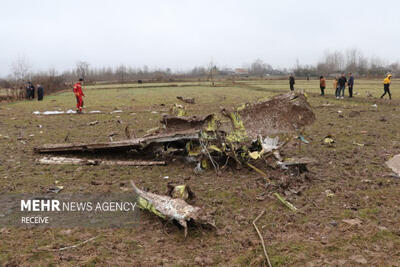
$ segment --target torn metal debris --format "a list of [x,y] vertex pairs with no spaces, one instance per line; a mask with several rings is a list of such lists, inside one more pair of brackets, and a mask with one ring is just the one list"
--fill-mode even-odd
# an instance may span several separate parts
[[386,163],[387,166],[392,169],[392,171],[398,175],[400,175],[400,154],[397,155],[393,157],[389,160]]
[[207,216],[203,215],[200,207],[193,206],[187,203],[181,198],[173,198],[168,196],[153,194],[155,193],[146,192],[137,188],[133,181],[131,179],[131,184],[137,196],[137,201],[138,205],[141,209],[146,210],[156,215],[165,220],[174,220],[180,224],[184,229],[186,238],[187,232],[188,222],[198,223],[202,225],[215,227],[215,223]]
[[49,165],[105,165],[138,166],[147,166],[160,165],[164,165],[167,163],[164,161],[154,161],[134,160],[129,160],[131,161],[126,160],[120,161],[122,160],[113,160],[91,159],[87,159],[67,157],[43,157],[38,160],[38,164]]
[[195,104],[195,100],[194,96],[193,98],[185,98],[181,96],[177,96],[176,98],[186,103],[191,104]]
[[[38,115],[63,115],[76,114],[78,113],[74,110],[68,109],[70,110],[64,111],[58,111],[60,110],[52,111],[44,111],[42,112],[38,111],[34,111],[33,114]],[[93,111],[86,112],[83,114],[98,114],[103,112],[97,110],[93,110]]]
[[[315,116],[304,94],[297,92],[291,92],[286,94],[278,95],[269,99],[247,104],[232,110],[224,109],[218,114],[210,114],[203,116],[186,116],[185,106],[174,104],[170,111],[171,115],[163,115],[160,126],[153,129],[143,137],[117,141],[98,143],[49,144],[34,148],[37,153],[73,152],[101,152],[113,151],[135,153],[141,158],[157,157],[162,159],[166,159],[173,154],[181,153],[184,158],[189,157],[195,159],[196,167],[196,173],[201,173],[202,169],[213,167],[217,173],[231,162],[235,163],[238,169],[241,165],[259,169],[253,163],[274,154],[279,158],[278,150],[288,141],[288,133],[296,132],[298,137],[306,125],[314,122]],[[263,173],[260,169],[258,173]]]
[[199,132],[195,131],[191,131],[189,132],[185,132],[165,133],[153,136],[149,136],[144,138],[136,138],[127,140],[107,142],[101,143],[78,143],[56,144],[49,144],[34,148],[34,151],[38,153],[63,152],[85,152],[89,151],[93,152],[95,151],[120,150],[118,151],[124,150],[126,151],[132,149],[143,149],[150,145],[155,144],[159,144],[177,141],[182,141],[199,140]]

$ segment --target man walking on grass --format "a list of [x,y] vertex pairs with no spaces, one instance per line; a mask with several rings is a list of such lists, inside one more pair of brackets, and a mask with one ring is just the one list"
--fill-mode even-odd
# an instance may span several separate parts
[[385,77],[383,84],[384,82],[384,93],[381,97],[381,100],[386,94],[387,92],[389,96],[389,99],[391,99],[391,96],[390,87],[392,75],[390,74],[388,74],[386,78]]
[[294,91],[295,77],[294,79],[293,74],[290,74],[289,80],[290,88],[291,91]]
[[352,98],[353,96],[353,89],[354,81],[354,77],[351,72],[350,74],[349,72],[349,77],[350,75],[348,82],[349,98]]
[[[339,88],[338,92],[336,96],[337,99],[339,99],[339,96],[342,100],[344,98],[344,94],[345,88],[347,81],[347,80],[344,73],[343,72],[340,78],[339,77],[338,84]],[[340,95],[341,93],[341,97]]]
[[82,113],[83,99],[82,97],[85,96],[82,90],[82,86],[83,80],[81,77],[77,83],[76,82],[73,88],[73,91],[76,97],[77,105],[77,112],[78,114]]

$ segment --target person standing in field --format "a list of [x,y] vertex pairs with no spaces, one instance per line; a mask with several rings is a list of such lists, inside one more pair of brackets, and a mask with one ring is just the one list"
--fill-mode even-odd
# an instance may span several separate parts
[[382,96],[381,95],[381,100],[386,94],[387,92],[389,96],[389,99],[391,99],[391,95],[390,88],[392,75],[390,74],[388,74],[386,78],[385,78],[383,83],[384,85],[384,92]]
[[44,88],[39,84],[37,84],[37,89],[38,101],[42,101],[43,100],[44,92]]
[[78,114],[82,113],[83,99],[82,97],[85,96],[82,90],[82,86],[83,80],[81,77],[77,83],[76,82],[73,88],[73,91],[76,97],[77,105],[77,112]]
[[31,90],[30,86],[30,82],[27,82],[27,84],[25,88],[26,90],[26,99],[29,100],[30,100]]
[[320,76],[320,86],[321,94],[319,95],[324,96],[324,91],[326,87],[326,78],[325,80],[324,76]]
[[[344,94],[345,88],[347,81],[347,80],[344,73],[342,73],[342,74],[338,81],[339,90],[337,95],[336,96],[337,99],[339,99],[339,96],[342,100],[344,98]],[[341,93],[341,97],[340,95]]]
[[352,98],[353,96],[353,89],[354,81],[354,77],[350,71],[349,75],[348,86],[349,94],[349,98]]
[[335,91],[335,95],[338,100],[339,90],[338,83],[338,79],[336,76],[333,81],[333,88]]
[[30,98],[33,100],[35,97],[35,89],[34,85],[30,82]]
[[291,91],[294,91],[295,77],[294,79],[293,74],[290,74],[289,80],[290,88]]

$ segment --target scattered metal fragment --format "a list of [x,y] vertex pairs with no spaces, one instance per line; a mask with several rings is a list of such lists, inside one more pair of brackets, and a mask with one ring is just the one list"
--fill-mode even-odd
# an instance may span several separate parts
[[177,96],[177,100],[178,99],[186,103],[191,104],[195,104],[195,98],[184,98],[181,96]]
[[38,153],[61,152],[73,152],[96,151],[103,151],[112,150],[127,151],[131,149],[142,149],[152,144],[159,144],[172,142],[177,141],[183,141],[198,140],[199,136],[199,132],[194,131],[194,132],[189,131],[187,132],[163,133],[158,135],[150,136],[143,138],[136,138],[127,140],[107,142],[103,143],[78,143],[56,144],[47,144],[39,147],[35,147],[34,151]]
[[43,157],[38,160],[38,164],[51,165],[64,165],[62,164],[69,165],[114,165],[137,166],[147,166],[160,165],[164,165],[167,163],[164,161],[152,161],[134,160],[128,161],[112,160],[90,159],[86,159],[67,157]]
[[[62,115],[77,114],[77,112],[73,110],[70,109],[66,111],[46,111],[42,112],[38,111],[34,111],[33,114],[38,115]],[[91,111],[83,113],[84,114],[98,114],[103,112],[96,110],[92,111]]]
[[277,164],[283,169],[288,170],[295,174],[299,175],[300,174],[308,171],[307,165],[310,164],[316,163],[316,160],[311,158],[305,157],[301,158],[293,157],[294,158],[289,158],[282,162],[278,161]]
[[184,106],[183,105],[175,104],[170,108],[170,114],[173,116],[186,116],[186,111]]
[[64,187],[62,186],[54,186],[56,187],[52,187],[47,190],[47,193],[58,193],[63,190]]
[[281,203],[282,203],[292,211],[295,212],[298,210],[295,206],[286,200],[281,196],[280,197],[279,193],[274,193],[274,194]]
[[400,176],[400,154],[399,154],[397,155],[396,155],[387,161],[386,160],[386,165],[395,173],[399,176]]
[[185,200],[192,200],[196,197],[195,196],[194,192],[190,189],[189,185],[178,185],[168,184],[168,191],[167,195],[173,198],[179,198]]
[[136,186],[132,180],[130,181],[135,193],[137,194],[137,200],[138,206],[142,209],[146,210],[166,220],[175,220],[184,228],[185,238],[187,235],[187,223],[191,221],[198,223],[215,227],[215,225],[207,216],[203,216],[202,213],[201,208],[190,205],[186,203],[183,199],[177,198],[172,198],[168,196],[159,195],[152,193],[143,191],[136,187]]
[[99,121],[95,120],[97,121],[88,122],[87,125],[90,126],[95,125],[99,123]]
[[302,135],[300,134],[298,135],[298,139],[302,141],[303,143],[308,144],[309,144],[309,141],[305,139],[306,138]]
[[298,131],[299,130],[315,121],[315,116],[309,103],[308,103],[304,94],[296,92],[291,92],[284,94],[278,95],[266,100],[245,105],[236,109],[235,116],[240,118],[248,136],[253,139],[260,135],[263,136],[272,136],[278,134]]
[[354,219],[343,219],[342,222],[346,223],[352,226],[357,225],[361,225],[362,221],[360,219],[356,218]]

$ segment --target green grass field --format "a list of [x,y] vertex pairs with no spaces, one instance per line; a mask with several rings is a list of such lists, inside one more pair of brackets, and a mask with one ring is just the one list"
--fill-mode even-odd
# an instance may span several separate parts
[[[112,132],[114,141],[126,139],[124,131],[127,124],[136,137],[143,136],[148,129],[158,126],[162,114],[167,113],[171,105],[179,102],[175,96],[195,97],[196,105],[185,104],[189,115],[201,115],[218,112],[223,107],[231,107],[289,91],[288,80],[252,80],[231,82],[219,81],[214,88],[208,83],[187,82],[180,83],[101,85],[84,87],[86,112],[99,109],[100,114],[38,116],[31,113],[37,111],[75,109],[75,100],[72,92],[67,91],[44,97],[44,101],[23,101],[0,105],[0,187],[2,193],[41,193],[56,184],[64,186],[64,192],[119,192],[129,188],[128,182],[131,178],[141,187],[149,188],[152,192],[164,194],[168,182],[188,183],[197,196],[196,205],[212,210],[219,230],[190,229],[188,237],[184,240],[183,231],[170,223],[163,232],[163,222],[151,214],[142,213],[139,225],[122,229],[99,229],[83,228],[61,229],[25,229],[0,226],[0,266],[11,266],[199,266],[263,266],[263,255],[260,241],[251,223],[263,209],[267,212],[258,222],[273,266],[354,266],[366,262],[367,266],[400,266],[400,197],[400,179],[392,178],[384,162],[394,155],[400,153],[400,83],[394,79],[391,89],[394,100],[377,99],[383,91],[382,80],[356,80],[353,99],[336,100],[333,96],[332,81],[327,81],[326,97],[320,97],[318,80],[297,80],[295,87],[305,91],[317,117],[316,122],[305,129],[304,136],[311,143],[285,149],[282,153],[287,157],[306,156],[316,158],[318,163],[310,166],[310,179],[292,188],[277,190],[301,211],[293,213],[276,200],[273,194],[276,190],[264,187],[258,174],[250,169],[227,169],[218,177],[212,169],[195,176],[192,166],[179,160],[170,163],[166,166],[142,167],[118,166],[42,166],[34,161],[41,156],[33,152],[33,147],[48,143],[64,143],[67,135],[70,142],[93,142],[108,141]],[[101,237],[76,248],[54,252],[49,250],[75,244],[97,235]],[[337,143],[327,147],[322,141],[326,135],[332,135]],[[351,226],[341,220],[359,218],[362,224]],[[360,111],[356,117],[349,116],[351,111]],[[100,122],[92,127],[88,123],[96,120]],[[110,184],[104,182],[115,180],[119,182]],[[270,177],[276,182],[281,177]],[[123,113],[110,113],[121,109]],[[368,92],[374,97],[366,97]]]

